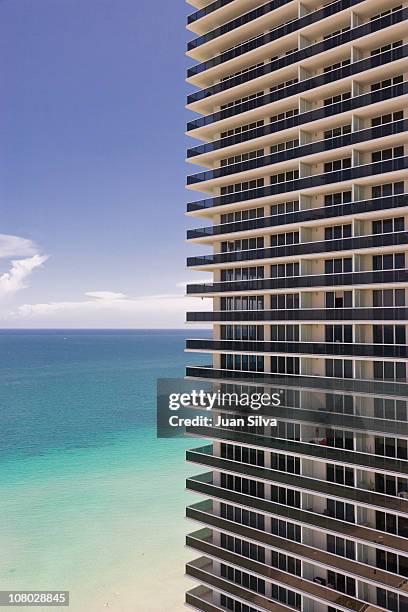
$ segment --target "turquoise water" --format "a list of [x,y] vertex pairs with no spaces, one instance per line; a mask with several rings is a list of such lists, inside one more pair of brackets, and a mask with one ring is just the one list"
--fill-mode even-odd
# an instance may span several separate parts
[[197,500],[184,492],[184,477],[195,470],[184,463],[184,449],[195,445],[191,440],[157,440],[155,428],[155,382],[157,377],[182,376],[186,363],[204,363],[203,357],[182,353],[186,334],[180,331],[68,331],[0,332],[0,590],[70,590],[70,611],[81,612],[97,610],[146,611],[183,610],[184,562],[195,555],[184,550],[183,534],[191,527],[184,519],[184,506]]

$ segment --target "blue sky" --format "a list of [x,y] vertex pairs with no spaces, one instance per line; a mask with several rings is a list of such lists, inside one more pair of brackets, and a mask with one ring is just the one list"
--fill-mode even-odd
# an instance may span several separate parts
[[187,86],[183,80],[189,60],[184,55],[186,40],[193,36],[185,30],[185,15],[193,10],[181,0],[17,0],[0,1],[1,96],[0,101],[0,327],[94,326],[141,327],[181,326],[185,308],[195,309],[194,301],[182,299],[183,282],[202,276],[185,271],[185,257],[201,251],[184,243],[186,226],[194,225],[183,215],[188,194],[184,189],[185,173],[194,169],[184,163],[187,140],[183,133],[189,114],[184,108]]

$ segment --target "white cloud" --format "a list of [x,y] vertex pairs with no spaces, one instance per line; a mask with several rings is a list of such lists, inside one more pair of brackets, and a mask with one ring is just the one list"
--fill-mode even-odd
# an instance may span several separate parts
[[[41,255],[37,246],[33,241],[17,236],[12,235],[0,234],[0,258],[5,259],[11,259],[9,266],[9,270],[0,275],[0,300],[10,297],[20,290],[27,286],[29,277],[34,270],[41,267],[48,258],[46,255]],[[20,256],[20,260],[15,258]]]
[[109,327],[118,328],[122,327],[141,328],[167,328],[182,327],[185,322],[185,311],[193,311],[210,310],[211,300],[203,300],[186,297],[182,294],[162,294],[146,296],[129,297],[122,293],[107,291],[91,291],[84,294],[84,299],[76,301],[58,301],[46,303],[26,304],[19,306],[12,316],[15,324],[20,323],[25,326],[75,327]]

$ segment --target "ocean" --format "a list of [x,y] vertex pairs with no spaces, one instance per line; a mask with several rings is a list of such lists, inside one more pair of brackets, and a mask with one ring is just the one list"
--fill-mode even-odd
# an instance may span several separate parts
[[76,612],[110,610],[126,612],[173,611],[183,610],[184,590],[191,586],[183,577],[185,560],[196,556],[184,548],[184,533],[198,528],[184,520],[185,505],[200,500],[184,490],[184,477],[198,471],[184,462],[184,451],[198,442],[190,439],[156,439],[155,394],[157,377],[183,377],[185,364],[206,363],[205,356],[182,352],[187,332],[175,330],[38,330],[30,331],[0,331],[0,590],[70,590],[70,608],[48,607],[43,609]]

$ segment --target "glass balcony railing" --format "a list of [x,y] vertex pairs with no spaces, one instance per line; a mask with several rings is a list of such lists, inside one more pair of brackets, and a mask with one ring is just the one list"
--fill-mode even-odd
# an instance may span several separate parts
[[267,217],[262,217],[229,223],[188,230],[187,233],[187,239],[192,239],[260,229],[301,223],[320,220],[325,222],[327,219],[352,215],[368,212],[372,212],[408,206],[408,193],[379,198],[350,202],[342,204],[302,210],[294,212],[279,214]]
[[214,484],[211,472],[188,478],[186,482],[187,489],[219,500],[262,513],[272,515],[279,518],[284,518],[329,533],[335,532],[340,535],[363,543],[375,545],[380,544],[394,551],[406,554],[406,541],[397,536],[390,534],[380,533],[375,529],[337,519],[327,514],[320,514],[310,509],[300,509],[233,491]]
[[364,285],[396,283],[408,283],[408,269],[401,270],[385,270],[358,272],[331,274],[309,275],[290,277],[228,281],[203,284],[187,285],[187,294],[191,295],[198,294],[206,294],[230,292],[262,291],[269,290],[309,287],[340,287],[356,285],[360,284]]
[[320,74],[248,101],[240,103],[228,108],[202,117],[189,122],[187,125],[187,131],[194,130],[240,114],[254,109],[259,108],[281,99],[288,98],[334,82],[372,69],[408,57],[408,45],[404,45],[379,54],[353,63],[326,73]]
[[292,386],[297,385],[303,389],[330,391],[332,388],[342,392],[395,397],[408,396],[408,387],[407,380],[371,380],[354,378],[350,379],[330,378],[321,375],[293,374],[284,374],[265,372],[232,370],[215,368],[211,365],[203,366],[190,366],[186,368],[186,376],[192,378],[206,379],[212,381],[224,380],[229,381],[237,381],[241,384],[254,384],[266,386]]
[[292,53],[281,57],[271,62],[220,82],[207,88],[191,94],[187,97],[187,103],[189,104],[206,99],[216,94],[250,81],[265,75],[270,74],[278,70],[295,64],[311,57],[373,33],[397,23],[405,21],[408,17],[408,9],[406,8],[349,30],[338,35],[303,48]]
[[374,163],[356,166],[349,168],[326,173],[313,175],[257,188],[214,197],[188,203],[187,206],[187,212],[191,212],[205,209],[251,201],[286,193],[290,193],[336,183],[340,183],[400,170],[404,170],[408,168],[408,156]]
[[408,94],[408,82],[404,82],[372,92],[363,94],[349,99],[302,113],[256,128],[241,132],[237,134],[196,146],[187,150],[187,158],[190,158],[212,152],[256,139],[291,128],[301,126],[302,124],[326,118],[391,99]]
[[373,249],[407,245],[408,243],[408,232],[403,231],[387,234],[380,234],[347,238],[301,243],[241,251],[233,251],[186,258],[188,267],[215,265],[227,263],[237,263],[251,261],[260,261],[284,257],[288,258],[310,254],[310,253],[321,254],[340,251],[357,251],[361,249]]
[[[287,0],[273,0],[229,22],[218,27],[211,31],[188,42],[187,49],[190,51],[219,37],[259,18],[270,13],[285,4]],[[296,29],[302,28],[315,22],[328,17],[348,8],[356,5],[362,2],[362,0],[340,0],[315,11],[296,21],[301,21],[301,24]],[[281,32],[279,37],[286,35]]]
[[309,342],[253,341],[231,340],[222,340],[188,339],[186,342],[186,349],[213,351],[233,351],[245,353],[293,354],[300,355],[321,355],[333,357],[351,357],[386,358],[404,359],[408,358],[408,345],[351,343]]
[[[258,542],[263,545],[277,549],[290,555],[301,556],[304,561],[314,563],[317,551],[309,546],[250,527],[219,516],[213,511],[213,505],[210,499],[187,507],[186,516],[193,521],[200,522],[212,528],[233,534],[240,538],[244,538]],[[320,561],[326,566],[354,577],[376,583],[383,587],[398,588],[401,578],[386,571],[333,554],[319,548],[318,552]]]
[[194,185],[212,180],[258,169],[273,165],[279,163],[297,159],[340,148],[353,146],[357,144],[402,133],[408,131],[408,119],[382,125],[377,127],[364,129],[340,136],[310,143],[268,155],[242,162],[191,175],[187,177],[187,185]]
[[194,12],[188,16],[187,21],[189,25],[202,18],[223,7],[231,3],[234,0],[217,0],[214,2],[212,2],[201,9]]
[[337,322],[348,321],[360,322],[375,321],[404,321],[408,320],[408,307],[364,307],[354,308],[305,308],[289,310],[249,310],[188,312],[186,319],[188,323],[206,322],[243,322],[264,321],[269,322],[320,321],[333,321]]

